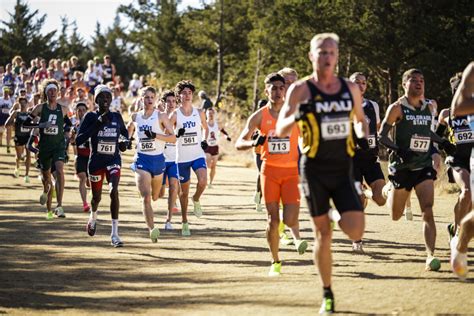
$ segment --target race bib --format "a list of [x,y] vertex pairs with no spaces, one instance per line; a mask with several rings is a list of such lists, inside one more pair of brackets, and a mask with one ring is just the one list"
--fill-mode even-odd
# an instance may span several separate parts
[[2,108],[2,113],[5,114],[9,114],[10,109],[8,108]]
[[44,128],[44,134],[47,135],[57,135],[58,133],[58,126],[52,126],[50,127]]
[[154,151],[156,149],[155,145],[155,141],[153,140],[140,140],[140,147],[141,151],[146,152]]
[[414,151],[415,152],[428,152],[428,151],[430,147],[430,137],[425,137],[415,135],[411,137],[410,144],[410,150]]
[[97,151],[99,154],[110,155],[114,155],[116,150],[116,143],[108,142],[104,142],[100,141],[98,144]]
[[324,140],[334,140],[343,139],[348,137],[350,132],[350,120],[346,117],[341,118],[325,119],[321,122],[321,135]]
[[197,143],[197,133],[187,133],[183,136],[183,140],[182,142],[183,146],[189,146],[196,145]]
[[290,147],[290,139],[288,138],[269,138],[268,141],[268,145],[269,153],[272,154],[285,154],[289,153]]
[[459,131],[461,132],[456,132],[454,135],[456,144],[470,143],[474,141],[474,136],[472,131]]
[[209,146],[216,146],[217,144],[217,140],[214,138],[210,138],[209,140],[208,138],[208,142],[207,140]]
[[376,146],[376,139],[375,135],[369,135],[367,139],[368,141],[369,148],[375,148]]

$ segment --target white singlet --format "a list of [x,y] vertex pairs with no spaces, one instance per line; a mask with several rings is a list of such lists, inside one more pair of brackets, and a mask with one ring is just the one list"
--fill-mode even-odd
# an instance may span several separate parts
[[177,112],[176,127],[177,132],[181,128],[185,128],[185,134],[177,139],[177,161],[178,163],[194,161],[200,158],[205,158],[205,154],[201,147],[202,135],[201,118],[198,109],[193,108],[192,112],[190,116],[186,116],[182,113],[181,108],[178,108]]
[[153,114],[149,117],[147,119],[143,118],[144,111],[137,112],[136,114],[134,123],[135,127],[135,137],[137,141],[137,153],[140,153],[148,155],[158,155],[163,153],[164,149],[165,142],[157,139],[151,139],[146,136],[145,131],[149,130],[157,134],[165,135],[160,125],[159,116],[159,111],[154,110]]

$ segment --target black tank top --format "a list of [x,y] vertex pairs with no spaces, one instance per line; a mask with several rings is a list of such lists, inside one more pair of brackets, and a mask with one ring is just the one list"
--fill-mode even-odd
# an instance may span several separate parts
[[377,159],[378,153],[377,125],[377,116],[375,107],[372,101],[364,99],[363,104],[363,108],[365,116],[365,119],[367,123],[369,128],[369,132],[368,139],[370,150],[361,150],[357,145],[354,158],[356,160],[372,160]]
[[351,159],[354,154],[354,146],[352,122],[353,104],[353,98],[346,81],[342,78],[338,78],[342,87],[339,92],[335,94],[327,94],[319,90],[309,79],[306,81],[311,94],[311,100],[306,104],[301,104],[298,123],[302,137],[302,152],[305,156],[303,160],[303,164],[311,164],[311,166],[323,170],[347,169],[351,164]]
[[103,70],[103,82],[104,84],[113,80],[112,75],[112,66],[110,65],[105,65],[105,64],[102,66]]
[[450,142],[456,144],[456,152],[454,157],[461,159],[469,159],[471,154],[471,150],[474,145],[474,133],[470,128],[467,116],[461,116],[452,118],[450,114],[448,120],[449,138]]

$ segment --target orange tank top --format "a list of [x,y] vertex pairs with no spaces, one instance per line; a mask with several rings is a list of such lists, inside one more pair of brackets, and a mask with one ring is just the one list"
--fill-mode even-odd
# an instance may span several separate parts
[[297,125],[295,124],[291,132],[290,137],[281,138],[275,137],[275,131],[277,119],[276,119],[271,115],[269,106],[265,106],[262,110],[262,118],[259,129],[261,133],[267,136],[266,140],[261,149],[261,158],[264,163],[270,166],[289,168],[298,168],[298,141],[299,131]]

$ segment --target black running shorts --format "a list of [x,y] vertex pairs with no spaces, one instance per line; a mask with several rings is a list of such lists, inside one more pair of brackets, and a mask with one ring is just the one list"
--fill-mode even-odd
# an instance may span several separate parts
[[82,156],[78,155],[76,158],[75,162],[75,166],[76,174],[83,172],[87,174],[88,174],[88,163],[89,157],[87,156]]
[[341,214],[347,211],[363,211],[359,196],[355,188],[352,168],[350,168],[336,172],[331,172],[323,171],[322,165],[316,169],[302,163],[300,176],[301,180],[302,192],[305,197],[312,217],[324,215],[329,212],[331,198],[336,208]]
[[379,162],[375,160],[375,161],[358,160],[354,160],[354,179],[362,184],[364,179],[369,186],[377,180],[383,180],[385,179]]
[[387,176],[392,183],[395,189],[405,189],[410,192],[414,187],[426,180],[436,180],[436,172],[431,166],[418,170],[398,170],[392,175]]

